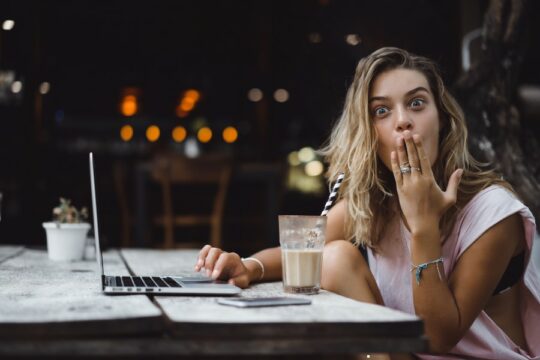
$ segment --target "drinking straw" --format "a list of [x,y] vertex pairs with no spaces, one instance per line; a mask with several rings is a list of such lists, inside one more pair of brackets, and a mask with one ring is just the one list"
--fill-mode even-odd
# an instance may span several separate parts
[[[337,196],[337,193],[342,182],[345,176],[343,172],[340,172],[336,181],[333,187],[330,195],[327,201],[321,214],[321,216],[326,216],[330,209],[334,201]],[[315,228],[315,229],[319,231],[309,231],[309,238],[307,244],[307,248],[315,248],[315,242],[319,235],[318,235],[323,225],[322,219],[318,219]]]
[[321,214],[321,216],[326,216],[330,209],[334,201],[337,196],[337,193],[345,176],[343,172],[340,172],[336,181],[333,187],[330,195],[327,201]]

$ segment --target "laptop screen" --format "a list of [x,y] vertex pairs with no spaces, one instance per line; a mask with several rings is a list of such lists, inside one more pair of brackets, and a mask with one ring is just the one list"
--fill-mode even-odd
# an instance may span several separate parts
[[96,190],[95,182],[94,167],[93,154],[91,151],[89,154],[90,176],[91,189],[92,201],[93,212],[94,232],[96,252],[96,256],[101,273],[101,277],[102,287],[104,286],[104,271],[102,255],[100,248],[99,234],[97,209]]

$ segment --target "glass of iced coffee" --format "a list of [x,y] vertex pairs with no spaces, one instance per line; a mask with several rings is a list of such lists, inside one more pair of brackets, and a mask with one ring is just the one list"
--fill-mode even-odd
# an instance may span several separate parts
[[280,215],[279,220],[280,246],[281,247],[283,280],[284,291],[289,293],[306,294],[317,294],[320,288],[323,249],[325,241],[326,223],[326,216]]

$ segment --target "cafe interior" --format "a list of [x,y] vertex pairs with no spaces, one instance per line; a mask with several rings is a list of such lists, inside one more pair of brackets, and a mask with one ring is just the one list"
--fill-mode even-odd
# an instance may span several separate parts
[[[0,0],[0,183],[1,203],[0,243],[45,248],[43,222],[50,221],[61,197],[69,199],[75,206],[91,208],[88,152],[94,153],[101,240],[104,248],[131,247],[160,248],[199,247],[208,243],[246,256],[262,248],[278,245],[277,215],[282,214],[320,215],[329,193],[325,159],[316,151],[324,145],[339,114],[356,65],[361,58],[381,46],[397,46],[434,59],[440,64],[446,82],[452,84],[463,71],[463,39],[481,26],[488,1],[441,1],[263,0],[137,1],[117,0],[102,2],[86,0],[72,1]],[[539,24],[532,22],[519,82],[538,90],[540,83],[538,40]],[[532,115],[524,118],[539,137],[540,127]],[[465,50],[473,57],[480,44],[473,39]],[[532,12],[540,10],[538,2],[531,2]]]

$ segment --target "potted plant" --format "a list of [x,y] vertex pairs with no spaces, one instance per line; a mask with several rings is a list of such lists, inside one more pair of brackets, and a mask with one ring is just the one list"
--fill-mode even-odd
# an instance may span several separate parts
[[88,210],[84,207],[80,210],[73,206],[70,199],[60,198],[60,204],[53,209],[53,221],[42,223],[46,231],[48,255],[50,259],[62,261],[80,260],[83,258],[86,242],[88,232],[91,227],[89,223],[85,222],[88,217]]

